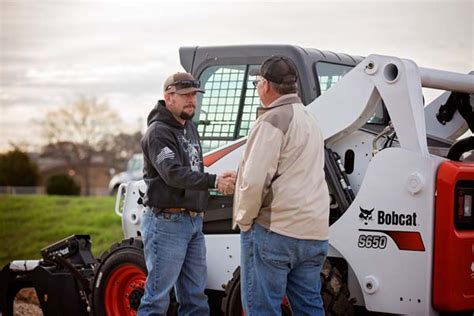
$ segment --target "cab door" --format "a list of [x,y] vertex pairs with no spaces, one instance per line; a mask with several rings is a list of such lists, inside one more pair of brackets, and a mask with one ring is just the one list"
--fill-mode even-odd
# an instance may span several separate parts
[[252,82],[255,80],[255,76],[249,75],[249,70],[258,65],[242,65],[236,64],[232,65],[220,65],[207,67],[197,76],[206,92],[198,95],[198,105],[195,117],[201,139],[203,154],[240,138],[247,136],[252,125],[256,118],[256,110],[261,105],[259,97]]

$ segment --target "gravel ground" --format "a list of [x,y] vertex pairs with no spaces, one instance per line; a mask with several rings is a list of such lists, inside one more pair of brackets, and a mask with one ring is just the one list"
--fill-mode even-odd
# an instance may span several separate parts
[[32,288],[27,288],[20,291],[15,298],[14,305],[14,316],[43,316],[42,310],[39,306],[39,302],[34,289]]

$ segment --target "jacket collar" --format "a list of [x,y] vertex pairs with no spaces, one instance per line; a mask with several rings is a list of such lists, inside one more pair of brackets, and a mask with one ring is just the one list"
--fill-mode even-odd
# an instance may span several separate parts
[[261,107],[257,108],[257,118],[267,112],[277,107],[278,107],[290,104],[298,103],[302,103],[300,97],[295,93],[291,94],[286,94],[281,96],[272,102],[269,106],[265,107]]
[[149,115],[147,120],[148,126],[155,121],[160,121],[177,128],[183,129],[187,126],[187,121],[184,126],[178,122],[172,114],[166,107],[165,101],[163,100],[159,100],[155,107],[152,110]]

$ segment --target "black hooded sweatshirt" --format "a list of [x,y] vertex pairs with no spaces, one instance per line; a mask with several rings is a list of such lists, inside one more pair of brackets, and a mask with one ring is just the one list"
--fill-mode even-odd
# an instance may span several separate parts
[[194,211],[201,212],[206,210],[209,196],[208,189],[215,187],[216,175],[204,173],[202,151],[196,125],[189,119],[184,126],[177,121],[169,110],[165,106],[165,102],[161,99],[150,113],[147,120],[148,128],[141,141],[141,145],[144,156],[144,162],[143,177],[147,187],[143,202],[147,206],[159,208],[183,208]]

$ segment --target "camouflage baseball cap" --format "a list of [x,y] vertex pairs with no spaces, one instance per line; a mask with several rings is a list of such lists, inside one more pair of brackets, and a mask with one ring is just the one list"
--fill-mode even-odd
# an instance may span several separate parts
[[261,66],[259,70],[256,70],[250,73],[252,75],[258,75],[272,82],[280,84],[283,83],[296,83],[297,79],[297,75],[296,66],[292,60],[284,56],[271,56],[264,61]]
[[170,93],[185,94],[193,92],[199,92],[204,93],[205,91],[200,88],[200,82],[193,77],[190,73],[179,72],[172,75],[167,78],[164,84],[164,93],[166,94]]

